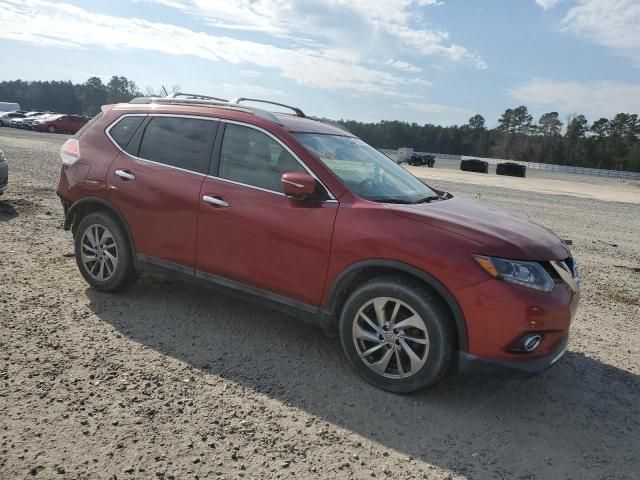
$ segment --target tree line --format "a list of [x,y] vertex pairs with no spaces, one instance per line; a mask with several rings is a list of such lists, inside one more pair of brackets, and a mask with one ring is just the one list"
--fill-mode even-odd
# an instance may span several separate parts
[[619,113],[610,119],[601,118],[590,124],[584,115],[568,116],[565,129],[558,112],[543,113],[536,123],[525,105],[505,111],[498,120],[498,127],[491,129],[486,127],[485,117],[478,114],[471,117],[465,125],[444,127],[439,125],[410,123],[397,121],[383,121],[376,123],[365,123],[347,120],[342,122],[350,131],[376,147],[394,149],[405,146],[419,151],[458,155],[499,158],[523,161],[640,172],[640,121],[637,114]]
[[[632,171],[640,171],[640,121],[637,114],[620,113],[609,119],[601,117],[590,124],[585,115],[572,115],[566,119],[566,126],[557,112],[544,113],[536,123],[525,105],[506,110],[500,117],[496,128],[487,128],[485,118],[479,114],[472,116],[465,125],[446,126],[390,121],[367,123],[350,120],[340,121],[352,132],[377,148],[411,147],[418,151],[510,159],[524,161]],[[114,76],[106,83],[96,76],[81,84],[75,84],[69,81],[0,81],[0,101],[17,102],[25,109],[85,114],[90,116],[96,114],[104,104],[127,102],[134,97],[160,95],[150,86],[141,91],[135,83],[123,76]],[[179,91],[179,86],[173,85],[169,92]]]
[[[15,102],[19,103],[23,109],[28,110],[48,111],[72,114],[82,114],[92,116],[99,112],[101,105],[126,102],[135,97],[161,95],[151,87],[147,87],[142,92],[135,83],[123,76],[112,76],[106,85],[99,77],[92,77],[82,84],[75,84],[70,81],[29,81],[17,80],[0,82],[0,101]],[[173,86],[169,92],[177,91],[178,86]]]

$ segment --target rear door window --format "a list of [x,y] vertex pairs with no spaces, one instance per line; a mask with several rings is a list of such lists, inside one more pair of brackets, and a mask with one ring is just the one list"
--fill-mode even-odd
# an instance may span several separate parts
[[217,128],[218,122],[210,120],[178,117],[153,117],[146,127],[142,138],[138,155],[141,158],[166,165],[204,174],[208,172],[213,142]]

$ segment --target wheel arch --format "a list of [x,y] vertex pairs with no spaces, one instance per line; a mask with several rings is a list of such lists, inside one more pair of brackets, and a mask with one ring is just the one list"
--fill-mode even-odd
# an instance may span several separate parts
[[81,199],[73,203],[66,212],[64,223],[64,230],[72,230],[75,236],[75,231],[74,227],[79,223],[82,217],[89,213],[97,211],[105,211],[113,215],[116,220],[121,224],[125,232],[132,251],[132,257],[137,267],[137,261],[135,253],[135,243],[128,224],[122,212],[111,202],[101,197],[89,196]]
[[435,291],[442,299],[448,307],[452,315],[456,329],[456,349],[463,352],[467,351],[468,343],[466,322],[461,308],[452,293],[438,280],[433,276],[426,272],[413,266],[400,261],[384,259],[372,259],[358,262],[351,265],[341,272],[331,286],[329,292],[325,306],[325,311],[329,312],[332,319],[331,324],[332,330],[336,325],[339,306],[343,304],[350,292],[363,280],[386,274],[400,274],[412,277],[422,282]]

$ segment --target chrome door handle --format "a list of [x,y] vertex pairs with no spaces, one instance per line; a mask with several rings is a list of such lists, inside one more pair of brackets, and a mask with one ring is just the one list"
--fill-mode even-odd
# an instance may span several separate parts
[[222,199],[215,197],[210,196],[205,194],[202,198],[202,200],[214,206],[219,207],[229,207],[229,203]]
[[115,171],[115,175],[116,175],[126,180],[135,180],[136,176],[129,172],[124,170],[119,169]]

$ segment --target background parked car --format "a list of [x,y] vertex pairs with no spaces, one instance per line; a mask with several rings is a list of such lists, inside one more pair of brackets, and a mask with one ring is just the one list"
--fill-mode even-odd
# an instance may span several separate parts
[[1,115],[0,116],[0,126],[4,127],[6,126],[10,126],[10,122],[15,119],[22,118],[26,117],[25,116],[25,112],[15,111],[11,112],[8,112]]
[[477,159],[467,159],[461,161],[460,169],[464,171],[468,171],[480,173],[488,173],[489,166],[488,162]]
[[20,118],[15,118],[11,120],[9,125],[12,127],[17,128],[22,128],[23,126],[23,120],[29,118],[40,115],[41,115],[47,112],[37,111],[31,111],[24,114],[24,117]]
[[0,195],[2,195],[6,189],[8,184],[8,164],[4,152],[0,149]]
[[40,115],[38,115],[22,119],[22,128],[27,129],[31,129],[34,122],[44,120],[54,115],[56,115],[56,113],[47,112]]
[[36,119],[32,125],[32,129],[38,131],[47,131],[51,133],[62,132],[75,133],[87,123],[87,118],[79,115],[68,115],[60,114],[58,115],[52,115],[43,119]]
[[12,118],[9,123],[9,126],[13,128],[21,128],[22,126],[22,122],[25,117],[15,117],[17,118]]
[[407,163],[412,166],[420,166],[425,165],[433,169],[435,162],[435,155],[426,155],[412,154]]
[[496,170],[496,174],[500,175],[504,175],[520,177],[526,177],[526,166],[513,162],[505,162],[497,165]]

